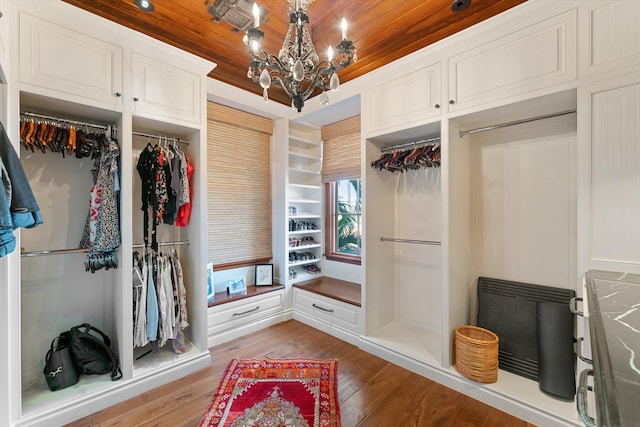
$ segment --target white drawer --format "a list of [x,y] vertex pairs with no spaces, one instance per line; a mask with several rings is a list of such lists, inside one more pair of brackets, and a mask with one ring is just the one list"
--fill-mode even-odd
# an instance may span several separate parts
[[261,295],[208,308],[208,335],[210,336],[219,332],[246,324],[277,313],[283,310],[283,300],[284,290]]
[[297,288],[293,288],[294,304],[294,310],[304,313],[312,317],[357,333],[360,314],[360,307],[349,304],[313,293],[307,292]]

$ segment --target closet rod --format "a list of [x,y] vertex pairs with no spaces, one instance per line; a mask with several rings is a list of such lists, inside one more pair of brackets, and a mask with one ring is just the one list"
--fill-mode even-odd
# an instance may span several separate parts
[[412,243],[419,244],[433,245],[437,245],[437,246],[441,245],[441,242],[435,241],[422,240],[408,239],[402,239],[394,238],[382,237],[379,239],[383,242],[387,241],[388,242]]
[[489,126],[472,129],[463,131],[459,131],[459,136],[462,137],[466,135],[472,134],[495,129],[526,123],[560,116],[577,113],[575,109],[571,110],[568,110],[556,113],[552,113],[544,115],[503,123]]
[[160,140],[162,139],[166,139],[173,142],[185,144],[189,145],[189,140],[179,139],[181,138],[170,137],[163,135],[157,135],[134,131],[133,134],[139,136],[156,139]]
[[392,146],[381,148],[381,152],[385,154],[393,151],[406,148],[413,147],[423,144],[433,143],[442,141],[440,137],[433,137],[429,138],[423,139],[397,144]]
[[29,112],[25,112],[20,114],[29,118],[37,118],[45,120],[49,120],[61,122],[66,123],[73,125],[83,126],[97,128],[104,130],[108,130],[109,126],[92,123],[90,123],[62,118],[51,116],[34,113]]
[[57,255],[75,253],[85,253],[89,252],[89,248],[74,248],[72,249],[63,249],[47,250],[37,251],[21,252],[21,257],[32,257],[48,255]]
[[[191,241],[176,241],[172,242],[162,242],[158,243],[158,246],[172,246],[185,245],[189,245]],[[132,248],[143,248],[146,246],[143,244],[136,244],[132,245]]]

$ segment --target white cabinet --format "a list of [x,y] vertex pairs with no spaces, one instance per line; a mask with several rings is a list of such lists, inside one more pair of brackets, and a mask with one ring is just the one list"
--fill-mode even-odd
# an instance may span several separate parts
[[123,79],[123,49],[118,46],[22,12],[20,14],[20,82],[32,84],[48,90],[52,89],[76,97],[81,101],[83,98],[93,100],[113,107],[122,105]]
[[145,115],[161,116],[169,119],[187,121],[195,123],[200,123],[201,78],[198,74],[190,72],[165,62],[134,52],[131,57],[131,81],[132,87],[131,96],[135,113]]
[[284,289],[274,291],[211,307],[208,310],[208,343],[209,347],[225,342],[275,323],[283,321],[284,301]]
[[637,214],[640,208],[638,189],[640,185],[640,173],[637,160],[640,153],[640,80],[637,74],[631,74],[626,77],[603,81],[590,86],[586,92],[588,103],[588,119],[582,133],[580,166],[581,192],[581,207],[579,211],[581,243],[581,260],[585,270],[597,268],[640,273],[640,249],[636,243],[640,237],[640,225]]
[[322,143],[319,138],[319,130],[308,130],[304,132],[292,126],[288,140],[288,172],[287,195],[287,248],[288,283],[296,283],[322,274],[323,222],[321,173],[322,155]]
[[448,96],[449,112],[456,112],[483,105],[487,107],[532,98],[537,95],[546,93],[550,87],[575,80],[577,75],[577,39],[577,11],[571,10],[485,44],[471,47],[466,51],[450,58],[448,62],[449,84]]
[[330,330],[336,328],[345,330],[354,333],[358,333],[360,320],[360,307],[310,292],[295,287],[293,288],[294,308],[294,318],[307,323],[324,326],[320,328],[336,336],[336,332]]
[[442,64],[438,63],[402,76],[366,91],[365,98],[364,128],[368,136],[389,132],[393,130],[417,126],[434,117],[438,117],[441,113],[440,87],[441,69]]
[[[5,127],[18,150],[18,112],[29,112],[100,125],[115,125],[120,151],[119,177],[121,184],[119,202],[120,245],[117,251],[118,269],[85,272],[85,255],[76,251],[54,251],[78,246],[87,214],[92,160],[23,150],[21,160],[45,221],[40,227],[19,230],[20,245],[28,252],[53,251],[58,253],[32,257],[14,251],[0,261],[0,312],[4,313],[6,355],[0,358],[3,395],[13,397],[1,405],[0,426],[62,425],[105,408],[123,400],[206,367],[210,364],[207,337],[206,274],[206,166],[201,161],[207,157],[206,132],[200,126],[206,100],[203,88],[211,63],[140,35],[62,2],[9,2],[9,11],[0,20],[0,32],[11,44],[9,51],[18,55],[8,66],[7,81],[0,91],[11,124]],[[175,353],[170,343],[157,352],[150,352],[141,357],[133,339],[133,251],[143,241],[140,180],[136,168],[138,157],[149,141],[136,133],[142,133],[173,136],[190,142],[180,147],[194,167],[190,180],[193,196],[189,222],[184,228],[161,224],[157,226],[158,241],[173,246],[182,266],[189,326],[184,330],[185,352]],[[113,382],[106,376],[82,376],[78,384],[55,393],[48,390],[42,371],[45,355],[53,337],[72,326],[87,322],[102,330],[110,337],[121,364],[123,378]],[[187,113],[140,107],[138,111],[129,97],[132,91],[131,64],[127,59],[133,51],[141,52],[146,49],[166,61],[164,67],[146,58],[137,62],[146,80],[135,87],[143,89],[148,104],[163,100],[158,84],[172,86],[169,94],[192,86],[185,98],[179,98],[177,104]],[[177,77],[168,82],[166,75],[174,72]]]
[[580,29],[585,36],[580,38],[586,42],[584,48],[585,55],[580,58],[587,63],[582,66],[588,74],[600,74],[606,72],[619,72],[629,67],[638,67],[640,63],[640,2],[633,0],[590,0],[581,11]]

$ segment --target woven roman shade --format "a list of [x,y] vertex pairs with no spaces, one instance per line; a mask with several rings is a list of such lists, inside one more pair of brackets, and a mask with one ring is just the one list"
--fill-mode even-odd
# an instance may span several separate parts
[[208,215],[207,224],[208,260],[214,263],[214,270],[229,268],[268,262],[272,256],[271,211],[271,173],[270,140],[273,128],[273,124],[271,120],[227,107],[208,102],[207,140],[208,144],[207,173]]
[[343,179],[355,179],[360,178],[361,172],[361,166],[360,117],[359,115],[321,128],[321,137],[323,141],[323,150],[322,181],[325,182]]

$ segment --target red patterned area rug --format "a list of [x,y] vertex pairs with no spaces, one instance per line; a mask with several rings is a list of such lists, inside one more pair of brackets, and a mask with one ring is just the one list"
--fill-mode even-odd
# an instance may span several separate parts
[[337,395],[337,360],[291,359],[242,360],[234,359],[228,365],[208,410],[199,423],[199,427],[243,427],[247,426],[266,427],[294,426],[299,427],[337,427],[341,426],[339,406]]

